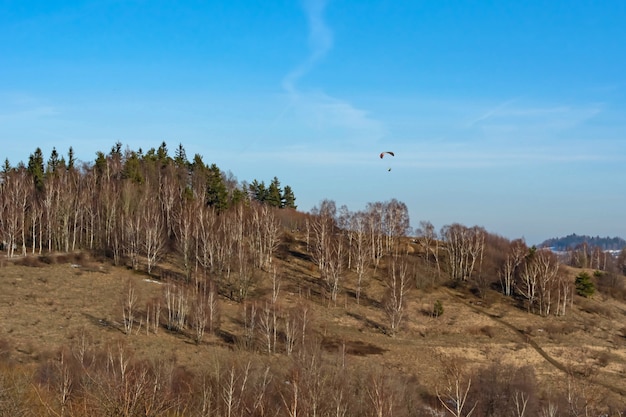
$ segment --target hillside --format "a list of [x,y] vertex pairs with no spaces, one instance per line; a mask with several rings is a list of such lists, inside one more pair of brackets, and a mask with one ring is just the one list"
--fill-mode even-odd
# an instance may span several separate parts
[[585,244],[592,248],[598,247],[602,250],[609,251],[618,251],[626,247],[626,240],[619,237],[595,237],[583,235],[572,234],[564,237],[547,239],[538,246],[540,247],[549,248],[553,248],[553,250],[562,251],[570,250],[578,248]]
[[[470,399],[484,412],[488,399],[501,387],[527,395],[534,410],[566,401],[569,392],[570,407],[589,407],[609,413],[626,409],[626,330],[623,324],[626,305],[610,298],[576,299],[564,317],[544,317],[528,313],[519,301],[490,290],[484,297],[476,297],[469,286],[434,285],[411,289],[400,329],[392,338],[381,303],[385,289],[381,280],[384,264],[370,270],[371,277],[358,305],[354,296],[354,274],[347,271],[344,286],[336,302],[331,302],[323,292],[316,266],[307,255],[304,235],[296,235],[284,240],[274,262],[282,278],[276,304],[281,323],[300,316],[292,324],[307,327],[293,344],[293,353],[288,356],[284,341],[267,354],[260,319],[255,330],[251,330],[247,319],[253,307],[262,319],[273,290],[271,274],[260,275],[244,303],[219,296],[220,325],[199,343],[194,343],[192,330],[186,327],[177,331],[146,327],[147,308],[163,295],[167,280],[175,279],[177,270],[164,267],[155,277],[112,265],[105,259],[94,259],[85,254],[37,257],[8,262],[4,260],[0,271],[0,313],[5,319],[0,323],[3,369],[17,369],[51,390],[40,389],[38,405],[49,410],[71,410],[60,404],[58,392],[63,386],[63,363],[74,362],[72,396],[103,404],[118,396],[120,387],[97,382],[95,367],[84,365],[109,356],[112,365],[145,360],[157,367],[168,366],[170,378],[179,378],[189,390],[196,389],[202,376],[213,378],[219,389],[213,401],[222,402],[229,375],[243,393],[242,378],[246,375],[257,390],[264,372],[269,372],[274,397],[265,404],[285,416],[294,404],[293,387],[297,382],[306,396],[299,405],[309,407],[316,391],[344,385],[345,406],[356,407],[358,391],[368,411],[379,401],[397,409],[396,415],[425,415],[433,409],[442,409],[437,394],[446,398],[449,381],[459,381],[462,388],[471,380]],[[125,326],[123,309],[131,287],[136,298],[136,313],[130,333]],[[80,373],[76,361],[80,357],[94,393],[88,398],[79,389]],[[445,309],[440,317],[433,317],[433,306],[439,300]],[[412,243],[412,256],[419,256],[419,247]],[[275,387],[276,380],[284,380],[287,388]],[[399,411],[410,400],[412,411]],[[580,271],[569,268],[571,279]],[[78,409],[71,408],[72,415],[82,415]],[[149,415],[176,415],[168,411]],[[25,396],[35,395],[22,386]],[[359,389],[359,381],[370,381]],[[285,327],[278,338],[285,339]]]

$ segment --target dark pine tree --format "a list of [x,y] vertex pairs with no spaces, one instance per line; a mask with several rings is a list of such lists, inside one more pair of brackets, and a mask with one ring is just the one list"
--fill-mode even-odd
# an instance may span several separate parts
[[228,194],[226,186],[223,179],[222,173],[216,164],[212,164],[207,172],[206,195],[206,201],[209,206],[215,207],[218,211],[222,211],[228,208],[229,204],[228,199]]
[[187,167],[189,166],[189,162],[186,155],[186,152],[182,144],[183,143],[179,143],[179,147],[178,148],[175,152],[174,163],[179,167]]
[[586,298],[591,297],[595,291],[595,287],[591,279],[591,276],[586,272],[581,272],[576,276],[575,283],[576,292],[577,294]]
[[68,159],[67,166],[68,170],[73,171],[75,168],[75,157],[73,148],[70,146],[68,153]]
[[263,181],[259,183],[255,178],[249,186],[249,190],[253,198],[257,201],[261,202],[265,202],[267,198],[268,194],[268,190],[265,185]]
[[55,147],[53,147],[50,157],[47,163],[46,174],[48,174],[56,172],[56,171],[59,166],[59,155]]
[[282,206],[282,190],[280,186],[280,183],[277,177],[274,177],[268,189],[267,196],[265,200],[265,203],[273,207],[278,208]]
[[296,199],[292,189],[288,184],[284,188],[282,198],[282,207],[288,208],[297,209],[297,205],[295,203]]
[[35,186],[37,190],[42,191],[44,187],[44,161],[43,154],[40,148],[37,148],[34,153],[30,155],[27,169],[30,174],[33,178]]

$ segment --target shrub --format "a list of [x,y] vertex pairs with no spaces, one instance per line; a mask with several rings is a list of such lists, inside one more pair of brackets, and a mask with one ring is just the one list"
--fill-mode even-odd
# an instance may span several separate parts
[[593,295],[595,291],[595,287],[592,281],[591,282],[591,277],[588,273],[583,271],[577,275],[575,281],[576,293],[579,295],[587,298]]
[[436,300],[433,307],[433,316],[436,317],[443,315],[444,309],[441,301],[440,300]]

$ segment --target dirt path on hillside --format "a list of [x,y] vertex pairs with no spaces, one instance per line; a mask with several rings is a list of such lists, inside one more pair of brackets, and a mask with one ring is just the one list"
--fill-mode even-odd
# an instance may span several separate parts
[[[522,330],[498,316],[488,312],[478,306],[467,301],[457,294],[450,290],[451,295],[452,295],[469,308],[478,313],[486,316],[503,326],[504,326],[514,331],[523,341],[529,345],[549,363],[559,370],[576,378],[583,379],[588,378],[579,372],[573,371],[563,364],[558,361],[541,348],[537,342],[529,335]],[[624,397],[626,397],[626,389],[614,385],[598,379],[594,378],[590,380],[595,384],[596,384]]]

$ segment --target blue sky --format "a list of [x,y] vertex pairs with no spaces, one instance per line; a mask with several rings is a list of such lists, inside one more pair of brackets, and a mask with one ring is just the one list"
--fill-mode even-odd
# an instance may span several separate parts
[[[165,140],[172,154],[181,142],[190,158],[196,153],[243,181],[270,181],[274,176],[294,190],[300,210],[308,211],[326,197],[354,211],[364,209],[367,203],[395,198],[407,204],[413,226],[426,219],[438,228],[455,222],[480,227],[509,238],[524,237],[529,245],[570,233],[626,237],[626,1],[391,1],[387,0],[171,1],[154,0],[34,1],[0,0],[0,154],[13,164],[26,160],[38,145],[48,156],[53,146],[65,154],[72,145],[79,160],[94,161],[96,150],[108,151],[117,140],[133,149],[157,147]],[[380,160],[379,152],[393,150],[397,156]]]

